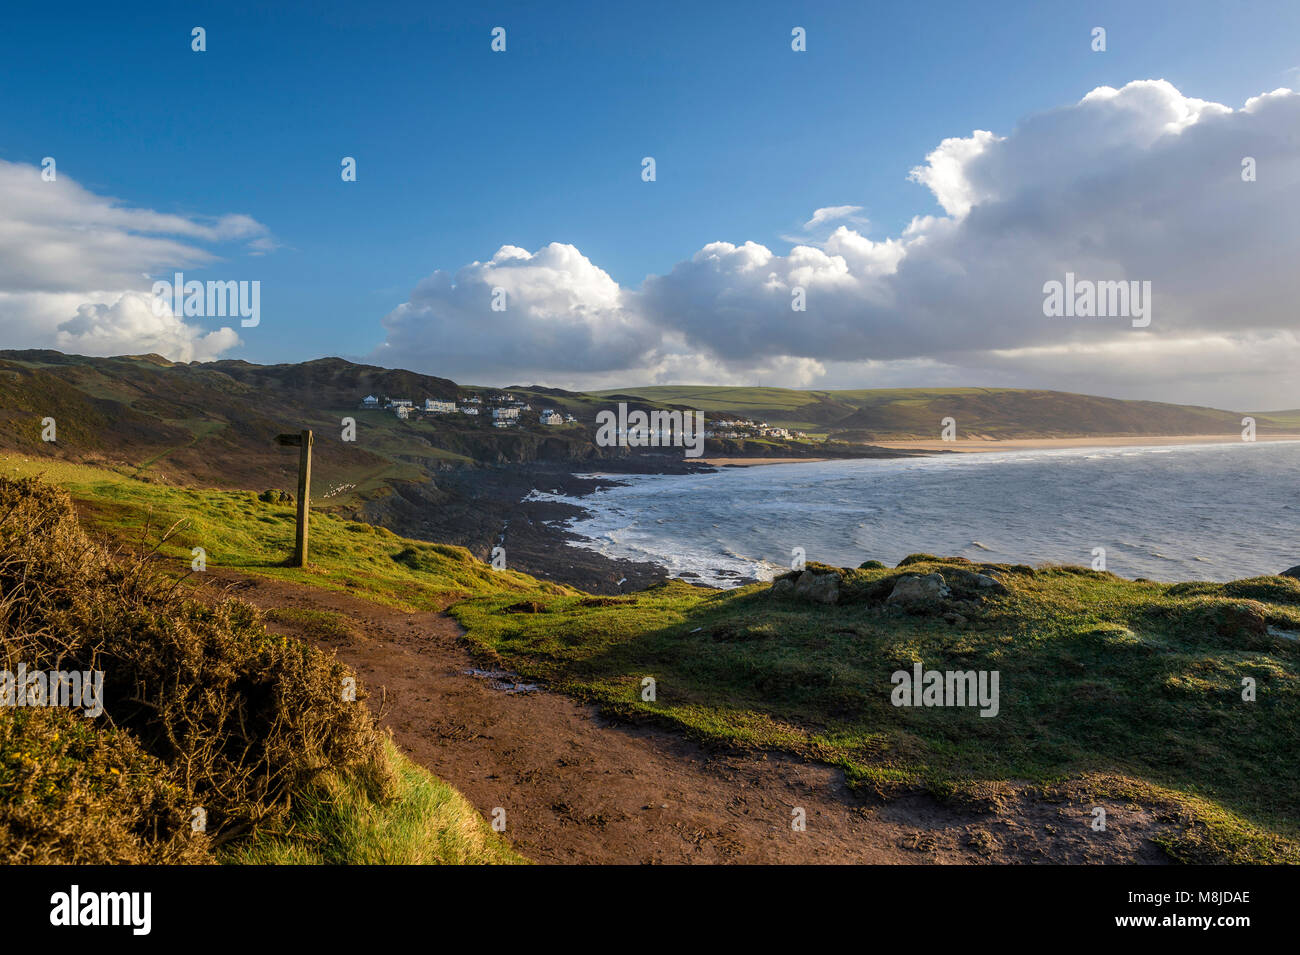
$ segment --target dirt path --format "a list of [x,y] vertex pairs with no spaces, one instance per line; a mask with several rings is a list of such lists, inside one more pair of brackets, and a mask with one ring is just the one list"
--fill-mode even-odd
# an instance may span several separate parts
[[[410,614],[344,594],[211,568],[210,583],[266,610],[289,608],[333,611],[349,619],[353,635],[325,636],[295,622],[273,621],[271,628],[334,651],[360,674],[376,709],[384,697],[384,720],[404,752],[454,786],[488,818],[497,806],[506,809],[507,836],[522,854],[544,863],[903,863],[1018,861],[1159,861],[1145,837],[1155,823],[1120,806],[1108,807],[1112,825],[1104,840],[1089,833],[1081,810],[1055,806],[995,815],[958,812],[921,795],[867,808],[850,793],[840,771],[780,756],[711,751],[665,731],[606,722],[592,708],[547,691],[505,692],[497,681],[466,672],[475,668],[455,621],[439,612]],[[792,830],[792,809],[806,812],[806,832]],[[1044,850],[1044,831],[1058,833]],[[1126,811],[1134,823],[1125,834]]]

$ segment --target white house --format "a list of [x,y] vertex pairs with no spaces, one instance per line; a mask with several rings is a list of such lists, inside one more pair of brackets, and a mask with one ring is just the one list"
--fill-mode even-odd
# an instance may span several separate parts
[[548,409],[542,412],[540,419],[542,424],[551,425],[561,425],[565,422],[563,416],[558,413]]
[[398,408],[405,408],[409,409],[413,407],[413,401],[410,399],[390,399],[388,406],[395,409]]
[[379,408],[379,399],[373,395],[368,395],[362,399],[362,408]]
[[459,413],[469,415],[479,415],[479,409],[468,405],[463,405],[458,409]]
[[519,409],[506,407],[492,408],[492,416],[495,421],[504,421],[509,422],[518,419],[519,415]]
[[424,403],[424,412],[429,413],[439,414],[452,413],[456,412],[456,405],[454,401],[448,401],[433,399],[426,399]]
[[413,412],[413,408],[408,405],[397,405],[393,408],[398,419],[407,420]]

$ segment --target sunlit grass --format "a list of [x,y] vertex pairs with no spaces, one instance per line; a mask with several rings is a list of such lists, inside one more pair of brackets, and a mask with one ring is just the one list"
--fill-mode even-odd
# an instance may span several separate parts
[[202,548],[209,567],[227,567],[321,587],[354,592],[405,609],[440,609],[464,596],[542,589],[559,594],[568,589],[540,583],[531,577],[510,571],[496,571],[461,547],[409,540],[378,526],[345,520],[323,511],[312,512],[308,568],[302,569],[284,566],[293,549],[296,515],[293,503],[265,503],[252,491],[202,490],[152,483],[98,468],[12,455],[0,455],[0,474],[13,477],[40,476],[69,490],[89,527],[117,540],[153,547],[167,530],[172,532],[159,547],[159,553],[190,565],[195,547]]
[[341,781],[332,777],[298,801],[291,828],[286,834],[261,836],[222,854],[223,861],[235,864],[264,865],[304,864],[403,865],[451,864],[526,864],[458,792],[406,758],[389,742],[385,750],[397,777],[393,792],[379,799],[354,780]]

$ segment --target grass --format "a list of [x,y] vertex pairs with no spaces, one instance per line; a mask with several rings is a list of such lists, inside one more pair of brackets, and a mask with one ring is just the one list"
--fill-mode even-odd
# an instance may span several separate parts
[[440,610],[458,599],[486,593],[517,593],[542,587],[558,594],[571,591],[510,571],[496,571],[463,548],[406,539],[378,526],[342,519],[327,512],[312,511],[309,567],[302,569],[283,565],[292,550],[296,516],[294,505],[262,502],[254,492],[193,489],[147,482],[100,468],[0,454],[0,477],[38,476],[67,489],[77,503],[84,523],[115,540],[138,542],[151,548],[167,529],[175,527],[158,552],[190,566],[194,547],[203,548],[208,566],[222,566],[324,588],[355,593],[406,610]]
[[222,862],[250,865],[318,864],[526,864],[458,792],[400,754],[390,741],[384,749],[398,779],[393,793],[380,801],[354,780],[331,779],[299,801],[290,832],[285,836],[265,835],[249,841],[222,855]]
[[[191,447],[198,443],[205,438],[218,433],[226,427],[225,422],[211,421],[200,419],[180,419],[166,422],[192,432],[194,438],[181,447]],[[138,468],[136,474],[149,470],[157,462],[179,448],[165,449],[155,454],[141,463]]]
[[[1300,861],[1296,841],[1300,827],[1300,644],[1269,634],[1268,627],[1300,631],[1300,581],[1270,577],[1228,584],[1173,585],[1137,582],[1077,568],[1003,569],[1013,589],[969,613],[970,625],[960,630],[935,613],[909,615],[883,603],[902,570],[880,568],[844,571],[841,604],[825,606],[774,598],[763,584],[720,593],[673,582],[623,599],[537,594],[528,601],[489,595],[461,603],[452,610],[482,653],[514,671],[600,705],[611,714],[670,725],[695,737],[740,746],[782,750],[843,767],[852,785],[883,796],[921,785],[940,795],[1015,781],[1044,786],[1093,774],[1114,776],[1174,804],[1204,832],[1218,833],[1219,859]],[[1002,708],[996,718],[981,718],[974,709],[893,707],[891,674],[917,663],[938,670],[998,670]],[[952,571],[952,563],[919,561],[906,572]],[[1257,701],[1242,701],[1242,679],[1256,680]],[[656,700],[642,699],[643,678],[655,679]],[[511,603],[537,612],[507,612]]]

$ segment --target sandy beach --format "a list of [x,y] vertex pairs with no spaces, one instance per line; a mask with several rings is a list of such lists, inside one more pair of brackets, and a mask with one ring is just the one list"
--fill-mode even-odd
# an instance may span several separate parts
[[[916,439],[871,442],[871,446],[890,449],[914,451],[985,452],[1044,449],[1063,449],[1097,447],[1138,447],[1235,443],[1242,441],[1240,435],[1233,434],[1111,436],[1028,439],[961,439],[950,442]],[[715,467],[744,467],[819,462],[833,459],[820,457],[702,457],[697,462]],[[1257,435],[1257,442],[1300,441],[1300,434]]]
[[705,457],[697,460],[701,463],[715,467],[731,466],[736,467],[745,467],[769,465],[820,462],[830,459],[818,457]]
[[[1239,432],[1234,434],[1111,436],[1035,439],[961,439],[950,442],[938,440],[909,440],[872,442],[875,446],[904,450],[922,450],[972,452],[1100,447],[1129,447],[1237,443],[1242,441]],[[1257,442],[1300,441],[1300,434],[1257,435]]]

